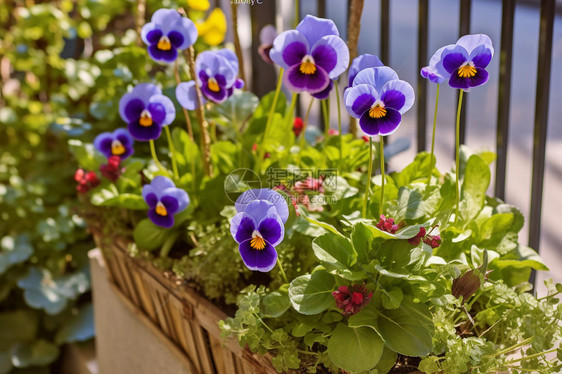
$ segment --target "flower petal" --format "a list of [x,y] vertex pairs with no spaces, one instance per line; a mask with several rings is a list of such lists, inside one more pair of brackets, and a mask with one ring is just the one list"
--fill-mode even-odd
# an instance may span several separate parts
[[[197,94],[195,84],[196,84],[194,80],[180,83],[176,88],[176,98],[181,106],[189,110],[195,110],[198,105]],[[202,98],[204,102],[203,105],[206,101],[205,98]]]
[[173,9],[168,9],[162,8],[155,11],[152,16],[151,21],[155,24],[162,30],[164,34],[168,34],[168,33],[172,28],[182,17],[177,10]]
[[287,69],[291,66],[300,63],[302,59],[308,52],[310,47],[304,35],[295,30],[289,30],[284,32],[283,32],[276,37],[273,43],[273,47],[270,52],[269,56],[274,62],[285,69]]
[[402,80],[394,80],[388,82],[381,90],[381,100],[384,102],[385,106],[398,110],[402,115],[413,106],[415,98],[414,90],[410,84]]
[[165,215],[167,216],[162,216],[156,213],[155,209],[150,209],[148,212],[148,216],[149,218],[155,225],[166,228],[170,228],[174,226],[174,216],[171,214]]
[[350,115],[356,118],[360,118],[363,114],[366,111],[373,105],[377,98],[378,94],[373,86],[366,84],[361,84],[350,88],[346,90],[345,101],[345,105],[346,109]]
[[278,214],[274,213],[267,216],[260,221],[258,228],[258,230],[265,240],[274,247],[281,243],[284,237],[284,226]]
[[284,224],[286,222],[289,216],[289,211],[286,198],[278,192],[271,189],[263,188],[265,189],[254,189],[246,191],[239,196],[235,203],[235,207],[238,212],[243,212],[247,209],[248,204],[255,200],[264,200],[269,202],[274,205],[277,213],[280,217]]
[[248,214],[244,212],[240,212],[235,215],[231,220],[230,224],[230,228],[231,234],[238,244],[251,238],[254,230],[256,229],[257,225],[254,219]]
[[345,71],[349,64],[349,49],[345,42],[338,36],[332,36],[326,36],[320,39],[311,49],[311,54],[316,64],[322,67],[329,75],[330,79],[335,79]]
[[144,193],[144,188],[143,191],[143,196],[145,200],[145,201],[149,207],[150,208],[155,208],[158,202],[158,198],[155,193],[151,192]]
[[129,123],[127,128],[129,132],[133,137],[135,139],[141,141],[155,140],[155,139],[159,138],[162,129],[160,125],[153,123],[153,125],[145,127],[140,125],[138,121]]
[[272,44],[275,39],[277,35],[277,31],[275,26],[270,24],[265,26],[261,29],[259,37],[260,39],[260,44],[264,45],[265,44]]
[[161,201],[165,204],[167,209],[168,207],[164,202],[164,198],[168,196],[172,198],[176,201],[177,205],[176,209],[174,210],[173,214],[179,213],[185,210],[189,205],[190,201],[188,193],[184,190],[180,188],[174,187],[170,187],[165,189],[162,193]]
[[95,148],[106,157],[108,158],[112,156],[112,153],[111,146],[114,139],[113,134],[109,132],[104,132],[97,135],[93,143]]
[[312,94],[313,97],[320,100],[324,100],[324,99],[328,98],[330,93],[333,88],[334,85],[332,80],[330,80],[329,85],[323,90],[319,92]]
[[457,41],[456,45],[462,46],[469,54],[475,49],[481,46],[484,46],[491,51],[492,56],[493,52],[492,42],[488,35],[482,34],[469,34],[471,35],[466,35],[462,37]]
[[[168,34],[169,39],[175,47],[181,50],[187,49],[187,48],[195,43],[197,39],[198,35],[197,27],[195,25],[188,17],[182,17],[172,26],[172,30]],[[172,35],[172,33],[179,33],[182,37],[181,43],[179,43],[179,39]]]
[[364,112],[359,121],[360,126],[362,130],[366,134],[370,136],[379,135],[389,135],[396,131],[401,121],[401,117],[400,113],[396,110],[392,108],[386,108],[387,111],[385,116],[381,118],[371,118],[368,111]]
[[162,50],[158,49],[157,45],[154,44],[150,46],[149,45],[148,50],[149,54],[152,59],[158,62],[170,63],[174,62],[177,58],[178,54],[176,47],[172,45],[169,50]]
[[355,78],[353,82],[353,86],[361,84],[367,84],[373,86],[378,93],[380,90],[388,81],[392,80],[399,79],[397,74],[392,68],[385,66],[380,67],[368,68],[359,72]]
[[137,121],[140,117],[141,112],[146,108],[145,103],[139,98],[135,97],[132,93],[129,93],[124,95],[120,101],[120,106],[119,110],[122,119],[127,122]]
[[457,68],[467,61],[469,57],[468,54],[464,48],[460,46],[453,46],[455,47],[445,49],[442,54],[442,61],[444,69],[448,74],[453,74]]
[[384,65],[377,56],[370,54],[363,54],[353,59],[350,67],[348,73],[348,85],[352,86],[353,81],[357,74],[361,71],[367,68],[384,66]]
[[486,68],[490,62],[493,56],[493,50],[490,50],[487,46],[481,45],[483,46],[476,47],[470,54],[469,59],[474,63],[475,67]]
[[306,37],[310,46],[314,45],[320,39],[325,36],[332,35],[339,36],[339,32],[334,22],[330,19],[319,18],[311,15],[306,15],[302,21],[297,25],[296,29]]
[[243,261],[248,268],[249,269],[254,271],[267,272],[271,270],[275,266],[277,259],[277,253],[274,247],[266,242],[266,247],[262,250],[258,250],[251,248],[250,243],[251,239],[249,239],[239,244],[239,252]]
[[173,215],[177,213],[179,205],[177,199],[174,197],[169,195],[164,192],[163,196],[159,199],[163,206],[164,205],[168,214],[169,215]]
[[175,118],[176,112],[174,104],[171,99],[164,95],[153,95],[150,99],[148,108],[152,113],[152,109],[154,104],[158,104],[163,110],[164,118],[160,120],[160,119],[156,120],[163,125],[167,125],[173,122]]
[[144,43],[148,45],[157,44],[160,39],[163,35],[161,30],[157,28],[157,27],[154,23],[150,22],[150,23],[145,24],[141,30],[141,37]]
[[288,89],[295,93],[306,92],[313,94],[324,90],[329,84],[330,80],[328,75],[322,67],[316,65],[316,70],[314,74],[305,74],[300,72],[300,65],[293,65],[288,70],[284,78],[284,82]]

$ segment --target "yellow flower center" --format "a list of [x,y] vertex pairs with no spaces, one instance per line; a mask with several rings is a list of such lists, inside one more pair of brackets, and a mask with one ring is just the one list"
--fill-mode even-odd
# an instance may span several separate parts
[[473,66],[468,63],[458,68],[458,76],[462,78],[470,78],[475,76],[477,72],[477,69]]
[[265,241],[261,235],[256,229],[252,234],[252,238],[250,242],[250,245],[253,249],[262,250],[264,249],[266,245]]
[[141,116],[139,120],[139,124],[144,127],[148,127],[152,125],[153,123],[151,113],[147,110],[146,109],[142,111]]
[[313,60],[312,56],[306,55],[302,60],[299,69],[301,73],[308,75],[314,74],[315,73],[317,69],[315,65],[314,58]]
[[220,88],[217,81],[214,77],[210,77],[208,81],[208,86],[209,90],[214,91],[212,92],[217,92],[221,89]]
[[162,36],[158,42],[157,47],[160,50],[166,51],[171,49],[171,43],[168,37],[166,36]]
[[387,113],[387,111],[381,104],[377,104],[369,109],[369,116],[372,118],[380,118],[384,117]]
[[155,211],[158,215],[163,216],[167,216],[168,214],[167,210],[164,205],[160,202],[158,202],[156,206]]
[[112,141],[111,150],[112,154],[118,156],[123,154],[126,150],[125,148],[119,140],[116,139]]

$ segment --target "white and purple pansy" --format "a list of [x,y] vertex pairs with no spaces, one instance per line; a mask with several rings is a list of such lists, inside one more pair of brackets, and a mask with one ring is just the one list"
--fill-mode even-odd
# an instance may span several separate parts
[[171,179],[163,176],[156,176],[151,183],[144,186],[142,190],[142,196],[149,207],[148,214],[149,219],[156,225],[166,228],[171,228],[174,224],[174,216],[187,208],[190,202],[187,192],[175,186]]
[[[195,69],[195,73],[197,77],[197,83],[201,89],[203,96],[203,104],[208,100],[219,104],[224,102],[233,94],[233,90],[243,88],[244,82],[237,77],[239,69],[239,64],[236,55],[230,49],[222,49],[215,51],[206,51],[199,54],[196,60]],[[193,80],[188,82],[179,83],[176,89],[176,97],[181,106],[189,110],[194,110],[198,105],[195,83]]]
[[456,44],[443,47],[436,52],[430,61],[429,66],[422,69],[421,74],[434,82],[439,83],[448,79],[449,85],[454,88],[466,90],[485,84],[488,81],[489,75],[486,69],[493,56],[494,52],[491,40],[486,34],[473,34],[461,37]]
[[278,255],[275,248],[284,239],[284,224],[287,220],[289,215],[287,203],[282,195],[270,189],[258,189],[244,192],[237,200],[235,206],[238,213],[232,218],[230,229],[233,237],[239,245],[239,250],[242,260],[249,269],[254,271],[269,272],[275,265]]
[[270,54],[271,59],[287,71],[284,77],[285,85],[294,93],[306,92],[316,94],[327,89],[330,84],[331,80],[335,79],[346,70],[349,64],[349,51],[347,45],[339,36],[339,32],[333,20],[318,18],[308,14],[294,30],[288,30],[278,35],[275,39]]
[[355,78],[351,87],[347,88],[344,93],[344,100],[346,109],[351,116],[358,118],[361,129],[367,136],[384,135],[390,135],[399,127],[403,114],[412,107],[414,100],[414,91],[410,84],[399,79],[395,71],[387,66],[364,69],[359,72]]
[[187,48],[194,44],[198,35],[197,28],[191,20],[183,16],[177,11],[173,9],[158,9],[152,16],[151,22],[144,25],[141,31],[141,37],[143,41],[148,47],[149,54],[152,59],[159,62],[171,63],[175,61],[178,55],[178,50],[182,50]]
[[134,87],[132,91],[122,96],[119,103],[119,112],[122,119],[129,124],[127,128],[129,132],[136,140],[145,141],[157,139],[160,135],[163,127],[171,123],[175,118],[175,108],[173,102],[167,97],[163,95],[161,89],[153,84],[147,83],[142,83]]
[[359,72],[367,68],[384,66],[384,65],[377,56],[370,54],[363,54],[353,59],[348,71],[348,86],[352,86],[353,81]]
[[121,128],[111,132],[104,132],[97,135],[93,143],[95,148],[106,157],[117,156],[122,160],[127,158],[134,153],[134,141],[132,137],[126,129]]

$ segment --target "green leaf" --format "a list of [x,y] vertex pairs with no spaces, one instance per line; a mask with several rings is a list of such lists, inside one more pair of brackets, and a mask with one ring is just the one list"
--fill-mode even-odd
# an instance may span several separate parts
[[21,234],[16,237],[8,236],[3,237],[0,241],[0,247],[2,250],[0,253],[0,274],[3,274],[6,270],[12,266],[26,261],[33,253],[33,248],[30,243],[28,234]]
[[291,306],[291,301],[288,295],[287,290],[279,290],[270,293],[264,297],[262,301],[264,308],[264,313],[265,317],[278,318],[282,316]]
[[406,298],[398,309],[384,310],[380,312],[377,322],[377,330],[387,346],[394,351],[407,356],[416,357],[422,357],[430,353],[432,349],[432,336],[434,328],[431,315],[427,306],[423,304],[416,304]]
[[439,191],[434,188],[428,196],[423,196],[419,191],[402,186],[398,192],[398,198],[395,206],[392,207],[392,216],[397,223],[405,219],[411,220],[415,220],[426,216],[430,216],[436,209],[439,203]]
[[80,141],[75,139],[71,139],[68,141],[69,149],[76,159],[81,167],[87,170],[91,171],[95,171],[99,170],[100,165],[105,162],[105,157],[96,151],[93,145],[88,143],[83,143]]
[[[515,253],[508,256],[501,257],[494,261],[494,265],[490,267],[492,268],[501,270],[507,267],[523,268],[528,267],[537,270],[548,271],[549,269],[538,254],[532,248],[525,246],[519,245]],[[518,258],[510,259],[508,258],[513,256]]]
[[353,226],[351,237],[352,241],[353,247],[357,253],[357,258],[360,263],[364,264],[368,263],[369,259],[368,254],[372,247],[375,236],[370,226],[367,225],[361,222],[359,222]]
[[334,291],[335,284],[335,280],[333,276],[324,270],[317,270],[310,274],[300,276],[294,279],[290,285],[288,294],[293,308],[302,314],[311,315],[320,313],[334,304],[334,299],[331,293]]
[[11,371],[13,367],[11,361],[11,352],[9,351],[3,351],[5,352],[0,351],[0,374],[7,374]]
[[92,194],[91,199],[91,204],[98,206],[109,206],[118,207],[123,209],[136,210],[147,210],[148,208],[146,203],[141,195],[128,193],[119,194],[114,185],[110,185],[108,188],[104,188]]
[[365,327],[353,328],[348,326],[344,323],[338,323],[328,342],[328,354],[331,360],[340,368],[352,372],[359,372],[373,368],[378,364],[383,352],[384,344],[380,337],[371,329]]
[[136,243],[140,248],[145,249],[150,251],[152,250],[159,249],[163,244],[167,238],[169,234],[169,229],[164,228],[156,225],[151,221],[147,218],[139,222],[135,228],[133,233],[133,237]]
[[0,313],[0,351],[8,349],[15,343],[20,342],[32,341],[36,336],[39,322],[38,314],[30,310],[22,310],[24,309],[2,313]]
[[62,327],[57,333],[55,337],[55,342],[60,345],[64,343],[68,343],[84,341],[93,338],[95,334],[94,329],[93,304],[89,303],[79,309],[77,314],[73,315]]
[[16,345],[12,351],[12,365],[18,368],[24,368],[32,366],[45,366],[54,362],[59,355],[59,347],[56,345],[45,340],[41,339],[30,343],[23,343]]
[[252,114],[258,106],[259,100],[257,96],[248,91],[239,91],[234,93],[228,100],[223,103],[218,105],[214,105],[212,110],[207,113],[209,118],[217,121],[222,125],[231,125],[239,128]]
[[339,236],[343,236],[336,228],[329,224],[319,221],[307,216],[303,215],[300,215],[303,217],[308,221],[311,223],[321,227],[322,228]]
[[478,155],[472,155],[468,160],[465,171],[464,178],[461,190],[461,200],[459,208],[459,213],[464,222],[468,222],[474,219],[482,209],[484,205],[486,191],[490,182],[490,171],[487,164]]
[[387,374],[393,368],[396,363],[398,356],[398,354],[385,346],[383,352],[379,361],[375,368],[370,371],[369,374]]
[[382,304],[385,309],[397,309],[400,305],[402,301],[403,297],[403,293],[401,289],[399,288],[395,288],[390,291],[381,293],[381,298]]
[[313,240],[312,247],[315,255],[321,262],[329,264],[337,268],[347,269],[355,263],[357,255],[353,247],[348,239],[339,235],[336,235],[330,232],[320,236]]

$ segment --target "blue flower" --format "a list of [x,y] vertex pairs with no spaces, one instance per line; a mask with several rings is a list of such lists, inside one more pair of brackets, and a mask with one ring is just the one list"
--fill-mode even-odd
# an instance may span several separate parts
[[180,188],[176,188],[171,179],[163,176],[157,176],[152,180],[151,184],[143,186],[142,194],[145,201],[149,207],[148,216],[151,221],[156,225],[167,228],[173,227],[174,223],[174,215],[181,212],[187,208],[190,202],[187,192]]
[[485,68],[487,67],[493,57],[494,51],[490,38],[484,34],[463,35],[454,45],[448,45],[439,49],[432,57],[427,67],[422,68],[421,75],[433,82],[438,83],[448,80],[450,87],[466,90],[485,84],[488,81],[489,75]]
[[182,50],[187,48],[194,44],[198,37],[197,29],[193,22],[173,9],[159,9],[154,13],[150,22],[144,25],[141,31],[141,37],[143,41],[148,47],[149,54],[153,60],[160,62],[170,63],[175,61],[178,54],[177,50]]
[[359,72],[367,68],[384,66],[384,65],[377,56],[369,54],[363,54],[353,59],[353,60],[348,71],[348,86],[352,86],[353,81]]
[[132,137],[126,129],[121,128],[111,132],[105,132],[101,133],[95,138],[94,143],[95,148],[106,157],[109,158],[112,156],[118,156],[121,160],[125,159],[134,153],[133,144],[134,146],[134,141]]
[[[333,20],[318,18],[308,14],[294,30],[288,30],[278,35],[275,39],[270,54],[271,59],[287,71],[284,77],[284,83],[294,93],[306,92],[316,94],[326,90],[330,84],[331,80],[335,79],[346,70],[349,64],[349,51],[347,45],[339,36],[339,32]],[[321,97],[328,95],[324,92]]]
[[173,102],[167,97],[163,95],[161,89],[154,85],[149,83],[144,83],[136,85],[133,90],[122,97],[119,104],[119,112],[122,118],[128,125],[128,131],[136,140],[145,141],[157,139],[160,135],[163,127],[171,123],[175,118],[175,108]]
[[[222,103],[228,99],[232,94],[234,89],[242,88],[245,84],[242,80],[237,78],[239,67],[238,59],[234,53],[228,49],[222,49],[215,51],[206,51],[199,54],[196,60],[195,69],[195,73],[197,77],[197,83],[201,89],[203,96],[203,104],[208,100],[218,103]],[[195,85],[196,81],[193,80],[188,82],[183,82],[178,85],[176,89],[176,97],[181,106],[189,110],[194,110],[198,105]]]
[[358,73],[353,82],[353,86],[346,89],[344,93],[345,107],[350,115],[359,119],[360,126],[364,133],[369,136],[392,134],[400,126],[402,115],[411,108],[414,102],[414,91],[410,84],[399,79],[395,71],[387,66],[364,69]]
[[235,206],[238,212],[231,220],[231,234],[239,245],[239,252],[245,265],[251,270],[265,272],[270,271],[275,265],[278,255],[275,247],[284,239],[284,224],[287,220],[289,213],[286,201],[281,194],[269,189],[258,189],[244,192],[237,200]]

